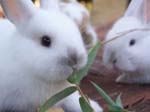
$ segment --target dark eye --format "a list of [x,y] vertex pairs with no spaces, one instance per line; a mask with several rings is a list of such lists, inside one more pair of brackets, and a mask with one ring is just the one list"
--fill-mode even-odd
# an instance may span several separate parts
[[50,37],[45,35],[45,37],[44,35],[41,39],[41,44],[46,47],[50,47],[51,45],[51,41]]
[[135,41],[137,40],[134,39],[130,40],[130,41],[129,45],[132,46],[137,42]]

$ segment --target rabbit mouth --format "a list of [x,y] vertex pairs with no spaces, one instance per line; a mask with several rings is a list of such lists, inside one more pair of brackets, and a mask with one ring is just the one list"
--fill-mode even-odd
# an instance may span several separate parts
[[74,71],[74,69],[72,67],[68,66],[66,66],[65,69],[64,68],[61,72],[60,70],[60,74],[64,74],[62,75],[66,77],[66,78],[70,76]]
[[123,66],[114,66],[114,69],[118,71],[128,72],[132,72],[131,73],[136,71],[134,67],[131,65],[123,65],[125,66],[121,65]]
[[115,70],[119,71],[122,71],[128,73],[133,73],[137,70],[132,66],[128,66],[130,67],[126,67],[120,68],[122,67],[116,67],[117,69]]
[[116,63],[113,64],[113,68],[118,71],[128,72],[132,72],[131,73],[136,71],[137,70],[135,65],[137,64],[133,62],[136,62],[133,60],[135,59],[131,57],[129,58],[124,58],[123,60],[123,58],[119,60],[119,58]]

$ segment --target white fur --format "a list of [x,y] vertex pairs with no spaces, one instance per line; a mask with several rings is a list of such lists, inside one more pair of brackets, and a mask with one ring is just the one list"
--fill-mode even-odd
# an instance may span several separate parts
[[[150,42],[150,36],[149,38],[150,33],[147,31],[134,31],[108,43],[104,46],[103,62],[107,67],[112,69],[116,69],[122,72],[123,74],[116,80],[117,82],[128,83],[150,83],[150,77],[149,73],[150,61],[148,57],[150,56],[150,54],[147,50],[148,47]],[[140,29],[146,28],[137,18],[133,17],[123,17],[116,22],[113,27],[109,32],[106,38],[106,40],[107,40],[111,39],[117,35],[121,32],[128,31],[134,29]],[[135,39],[136,41],[135,45],[131,46],[129,46],[129,44],[132,39]],[[115,60],[117,60],[116,64],[112,62]]]
[[[66,99],[64,99],[65,102],[69,102],[64,104],[63,102],[61,102],[57,105],[62,105],[67,108],[64,109],[65,112],[82,112],[81,108],[80,107],[79,100],[80,96],[78,92],[76,92],[70,96]],[[103,112],[103,111],[95,101],[91,100],[90,99],[90,103],[94,110],[94,112]]]
[[[59,11],[52,8],[52,10],[48,11],[41,9],[35,9],[32,4],[30,0],[22,0],[18,2],[18,0],[11,0],[12,4],[10,5],[21,5],[25,4],[28,6],[20,7],[13,7],[13,10],[9,7],[7,0],[1,0],[2,5],[5,10],[6,16],[11,19],[12,23],[8,20],[0,20],[0,53],[0,88],[1,92],[0,97],[0,112],[4,109],[8,109],[16,111],[35,112],[37,108],[41,105],[50,97],[56,93],[71,85],[65,79],[71,74],[73,70],[73,66],[77,69],[81,69],[86,64],[87,60],[87,55],[81,36],[80,32],[75,24],[66,16]],[[41,37],[45,35],[50,37],[52,42],[51,46],[48,48],[41,45]],[[72,66],[67,63],[70,59],[72,54],[76,55],[77,63]],[[21,12],[29,6],[31,7],[25,13]],[[64,105],[66,106],[71,101],[63,101]],[[76,94],[69,98],[79,97]],[[17,16],[13,11],[19,11]],[[69,108],[67,107],[61,107],[64,108]]]
[[91,48],[96,44],[97,40],[97,35],[92,26],[90,22],[90,14],[88,10],[88,9],[79,3],[75,0],[71,1],[73,0],[68,0],[68,2],[62,2],[65,0],[60,0],[60,4],[62,12],[64,13],[74,21],[78,26],[82,35],[86,48],[89,49]]
[[[109,68],[114,68],[122,72],[122,75],[117,78],[116,82],[127,83],[150,83],[150,61],[149,56],[150,58],[150,53],[148,50],[150,43],[150,32],[148,31],[142,31],[138,30],[138,31],[131,32],[106,44],[104,47],[103,61],[105,65]],[[131,3],[128,8],[123,17],[119,19],[108,33],[106,39],[106,41],[113,38],[120,33],[135,29],[140,29],[149,28],[150,16],[149,17],[150,9],[150,1],[148,0],[144,0],[140,1],[136,0],[132,0]],[[135,40],[135,44],[131,46],[130,47],[130,42],[133,38]]]
[[79,27],[82,27],[82,25],[87,24],[89,19],[90,14],[89,13],[88,11],[84,6],[77,2],[71,2],[65,3],[61,2],[62,11],[67,15],[73,20],[76,22]]

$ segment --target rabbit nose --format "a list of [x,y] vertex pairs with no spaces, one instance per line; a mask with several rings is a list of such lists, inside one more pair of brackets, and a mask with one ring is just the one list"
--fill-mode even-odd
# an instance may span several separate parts
[[85,54],[80,53],[78,52],[73,51],[69,52],[68,56],[69,54],[68,59],[68,65],[72,67],[74,70],[78,70],[82,68],[86,63],[86,59],[85,61],[86,58]]
[[70,55],[69,53],[68,65],[70,66],[75,70],[77,70],[78,69],[78,65],[80,58],[79,54],[78,56],[77,53],[71,53]]
[[68,64],[68,65],[72,67],[73,69],[77,69],[77,66],[76,66],[78,62],[77,56],[76,55],[72,55],[69,57]]
[[117,63],[117,59],[113,59],[112,62],[113,64]]
[[116,64],[117,63],[117,59],[115,53],[113,51],[110,57],[110,61],[112,64]]

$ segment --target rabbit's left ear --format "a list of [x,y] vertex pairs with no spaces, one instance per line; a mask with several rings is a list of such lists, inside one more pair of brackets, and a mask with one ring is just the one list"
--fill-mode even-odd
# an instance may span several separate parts
[[150,0],[146,0],[144,4],[145,14],[145,22],[149,24],[150,22]]
[[59,0],[40,0],[40,7],[47,10],[56,9],[54,10],[59,10]]
[[5,16],[14,24],[15,24],[17,28],[22,26],[26,22],[33,16],[34,13],[35,15],[35,9],[34,4],[30,1],[32,0],[0,0],[0,3],[4,12]]
[[145,24],[149,24],[150,22],[150,0],[132,0],[127,10],[128,11],[126,11],[124,16],[128,16],[127,17],[131,16],[135,17],[141,21],[141,22]]

